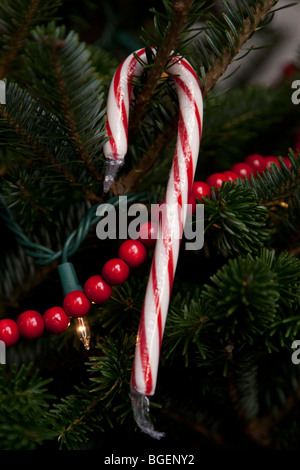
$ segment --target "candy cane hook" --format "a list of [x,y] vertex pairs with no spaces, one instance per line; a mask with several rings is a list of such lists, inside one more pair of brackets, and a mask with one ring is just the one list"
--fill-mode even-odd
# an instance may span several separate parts
[[[172,77],[177,91],[179,103],[179,119],[176,148],[167,186],[165,198],[166,216],[161,219],[159,226],[159,236],[156,243],[137,337],[134,361],[131,379],[131,397],[134,416],[142,431],[158,439],[164,434],[156,431],[149,417],[149,403],[148,396],[152,396],[155,392],[161,345],[170,299],[186,215],[189,194],[191,190],[199,152],[203,118],[203,99],[197,76],[190,64],[183,58],[173,57],[166,71]],[[105,190],[109,189],[117,170],[123,163],[127,148],[128,115],[134,77],[143,73],[143,66],[132,53],[119,67],[115,73],[109,93],[107,112],[107,134],[111,137],[103,149],[109,166],[105,179]],[[134,53],[144,62],[148,62],[144,48]]]
[[[134,85],[133,85],[135,78],[143,73],[144,68],[142,63],[147,63],[147,59],[145,49],[140,49],[126,58],[118,67],[113,77],[108,96],[107,107],[107,111],[106,132],[109,139],[104,145],[103,149],[106,160],[106,170],[103,187],[104,192],[108,192],[120,167],[123,165],[125,156],[128,148],[128,129],[129,109]],[[136,56],[140,58],[140,61],[137,60]]]

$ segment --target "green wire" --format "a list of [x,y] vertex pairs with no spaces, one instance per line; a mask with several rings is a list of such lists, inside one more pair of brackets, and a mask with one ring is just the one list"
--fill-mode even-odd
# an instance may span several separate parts
[[[119,203],[119,197],[115,196],[108,200],[109,201],[101,206],[103,206],[100,214],[96,215],[96,212],[99,206],[94,206],[90,208],[85,217],[82,218],[77,229],[72,232],[66,239],[62,250],[56,252],[42,245],[33,242],[25,235],[20,226],[16,222],[10,209],[5,206],[3,197],[0,194],[0,200],[4,204],[5,212],[0,212],[0,216],[10,231],[14,233],[16,241],[23,247],[24,251],[27,255],[32,257],[37,265],[46,265],[55,261],[61,257],[63,263],[67,262],[68,258],[72,256],[78,249],[81,244],[84,240],[90,228],[99,222],[111,206],[117,207]],[[136,194],[131,194],[127,195],[127,202],[130,203],[135,201],[144,202],[148,201],[148,195],[145,193],[140,193]]]

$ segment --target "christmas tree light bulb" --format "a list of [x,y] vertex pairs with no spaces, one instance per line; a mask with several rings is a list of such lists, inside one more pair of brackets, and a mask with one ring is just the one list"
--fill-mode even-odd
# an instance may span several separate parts
[[76,329],[78,336],[80,340],[83,344],[85,349],[88,350],[90,349],[90,341],[91,335],[89,325],[87,321],[84,317],[78,317],[80,318],[76,318],[77,326],[76,324]]

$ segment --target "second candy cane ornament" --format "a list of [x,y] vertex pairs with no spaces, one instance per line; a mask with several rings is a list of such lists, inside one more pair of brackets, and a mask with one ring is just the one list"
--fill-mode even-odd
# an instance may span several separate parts
[[[152,396],[155,392],[161,345],[179,252],[187,211],[188,198],[191,191],[199,152],[203,117],[203,101],[200,86],[195,72],[187,60],[174,55],[165,71],[172,77],[177,91],[179,103],[179,119],[176,148],[167,186],[164,203],[165,210],[159,224],[159,234],[156,244],[137,336],[135,355],[131,379],[131,397],[134,416],[140,430],[158,439],[164,435],[155,430],[149,416],[149,403],[148,396]],[[122,163],[127,150],[127,135],[128,115],[134,77],[143,73],[142,63],[147,63],[146,49],[141,49],[128,57],[119,67],[115,73],[109,93],[107,113],[107,132],[110,139],[103,149],[108,162],[108,168],[104,189],[107,190],[113,181],[115,171]]]

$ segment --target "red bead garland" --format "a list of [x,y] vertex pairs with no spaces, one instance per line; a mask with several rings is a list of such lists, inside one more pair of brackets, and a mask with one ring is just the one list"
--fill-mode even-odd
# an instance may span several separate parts
[[[225,171],[221,173],[214,173],[207,178],[205,182],[201,181],[194,181],[191,193],[191,197],[200,200],[200,202],[205,203],[204,197],[211,197],[211,189],[212,187],[216,189],[221,188],[223,182],[234,181],[238,178],[245,179],[246,176],[250,180],[252,174],[255,178],[257,174],[269,169],[270,172],[272,162],[276,164],[280,167],[280,163],[278,157],[274,156],[263,156],[259,154],[250,154],[245,158],[244,162],[240,162],[233,165],[230,170]],[[288,169],[291,169],[291,161],[287,156],[282,158]],[[192,204],[192,213],[195,212],[194,204]]]
[[[255,178],[257,173],[261,173],[266,170],[271,168],[271,164],[274,163],[280,168],[280,163],[278,157],[274,156],[263,156],[259,154],[252,154],[247,156],[243,162],[239,162],[233,165],[230,170],[219,173],[214,173],[207,178],[205,182],[201,181],[194,181],[191,194],[197,199],[202,199],[202,197],[211,197],[210,188],[213,187],[216,189],[221,187],[223,182],[234,181],[238,178],[246,179],[246,176],[250,182],[252,174]],[[291,163],[289,157],[283,157],[283,160],[289,170],[291,167]]]
[[[29,339],[35,339],[42,335],[45,329],[51,333],[58,334],[64,332],[70,324],[70,317],[79,318],[86,316],[90,308],[90,302],[100,305],[108,301],[112,293],[112,286],[117,286],[126,281],[130,273],[130,268],[138,268],[147,258],[147,248],[154,248],[158,232],[158,226],[154,221],[143,224],[139,229],[139,240],[125,240],[118,249],[118,258],[113,258],[104,264],[101,274],[92,276],[85,282],[83,290],[76,290],[68,293],[63,300],[63,307],[53,307],[46,310],[43,316],[35,310],[28,310],[20,314],[15,321],[11,319],[0,319],[0,339],[9,347],[15,345],[21,337]],[[258,154],[251,154],[246,157],[244,162],[236,163],[230,170],[210,175],[205,182],[199,181],[194,181],[188,201],[194,214],[197,199],[204,203],[203,197],[211,197],[211,186],[218,190],[224,181],[234,181],[238,178],[248,178],[271,168],[271,164],[275,163],[280,167],[278,157],[272,156],[264,157]],[[286,165],[290,169],[291,163],[288,157],[282,157]]]
[[[119,248],[118,254],[119,258],[115,258],[108,261],[104,264],[102,271],[102,276],[98,275],[91,276],[85,283],[83,290],[75,290],[68,293],[63,300],[63,307],[58,306],[49,308],[44,312],[43,316],[38,312],[34,310],[28,310],[22,313],[17,317],[17,321],[10,319],[0,319],[0,340],[4,342],[7,347],[15,345],[21,337],[29,339],[33,339],[37,338],[43,334],[44,330],[54,334],[59,334],[65,331],[68,327],[70,323],[70,317],[79,318],[85,317],[90,309],[90,302],[100,305],[108,301],[112,293],[112,286],[121,284],[126,281],[130,273],[130,268],[137,268],[146,260],[147,254],[148,239],[144,245],[141,241],[129,239],[123,242]],[[153,226],[148,227],[153,237]],[[153,240],[150,240],[150,246],[153,247]]]

